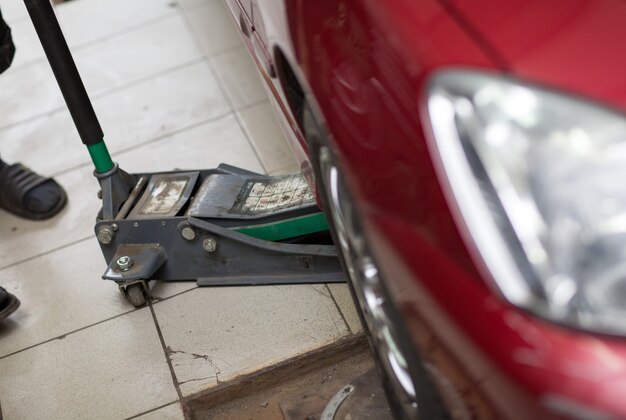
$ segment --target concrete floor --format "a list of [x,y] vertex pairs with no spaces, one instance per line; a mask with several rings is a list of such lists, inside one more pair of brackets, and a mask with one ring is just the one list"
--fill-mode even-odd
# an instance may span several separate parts
[[[20,161],[46,175],[53,176],[68,190],[69,204],[59,217],[45,222],[27,222],[0,211],[0,284],[23,300],[21,308],[0,326],[0,402],[4,419],[61,419],[183,418],[179,401],[198,392],[361,331],[346,285],[251,287],[198,289],[194,282],[158,283],[152,292],[160,300],[150,308],[135,310],[122,299],[115,285],[100,279],[105,266],[92,229],[99,202],[95,196],[98,189],[86,151],[75,130],[21,0],[0,0],[1,11],[11,26],[18,52],[13,66],[0,77],[0,151],[7,162]],[[77,0],[55,7],[103,128],[113,157],[128,172],[212,167],[223,162],[270,174],[294,172],[297,168],[278,128],[264,90],[223,3],[216,0]]]

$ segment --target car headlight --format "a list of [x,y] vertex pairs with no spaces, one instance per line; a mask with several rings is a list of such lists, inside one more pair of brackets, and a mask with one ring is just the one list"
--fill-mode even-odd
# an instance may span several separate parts
[[467,233],[496,286],[511,303],[544,317],[569,325],[601,332],[626,334],[626,118],[618,113],[583,100],[515,82],[510,78],[469,71],[445,71],[431,79],[428,92],[428,116],[432,127],[435,159],[448,185],[462,221],[462,229]]

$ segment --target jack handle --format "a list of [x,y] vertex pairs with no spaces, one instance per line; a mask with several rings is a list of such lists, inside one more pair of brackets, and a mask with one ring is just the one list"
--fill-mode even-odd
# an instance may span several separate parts
[[83,144],[87,146],[97,173],[106,173],[114,169],[114,164],[105,145],[103,132],[82,81],[51,4],[49,0],[24,0],[27,9],[51,67]]

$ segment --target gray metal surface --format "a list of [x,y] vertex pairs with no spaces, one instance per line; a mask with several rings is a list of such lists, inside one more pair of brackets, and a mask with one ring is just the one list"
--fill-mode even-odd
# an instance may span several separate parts
[[297,209],[316,208],[315,199],[303,176],[299,174],[272,177],[261,175],[235,175],[227,173],[216,173],[205,177],[186,213],[187,216],[202,218],[214,218],[225,217],[233,219],[246,219],[263,217],[271,214],[276,215]]
[[113,220],[117,215],[119,210],[128,199],[131,189],[136,185],[137,181],[136,177],[127,173],[119,168],[116,163],[113,168],[108,172],[102,174],[95,172],[94,173],[100,184],[101,188],[102,206],[101,217],[105,220]]
[[[108,267],[103,276],[104,279],[127,282],[128,281],[151,279],[153,275],[166,261],[167,257],[163,248],[155,244],[124,244],[117,247],[116,252],[110,261]],[[126,260],[121,263],[122,260]]]
[[120,209],[118,213],[115,218],[118,219],[124,219],[127,215],[132,207],[137,198],[143,191],[148,181],[148,176],[144,175],[140,176],[136,184],[131,191],[128,198]]
[[199,171],[189,172],[161,173],[151,175],[147,187],[138,202],[128,216],[128,218],[137,219],[148,219],[174,217],[188,201],[191,195],[199,175]]
[[[139,280],[197,280],[198,284],[207,286],[220,285],[313,283],[345,281],[336,248],[331,245],[281,243],[257,239],[231,229],[278,221],[320,211],[315,204],[299,204],[262,215],[229,215],[228,210],[233,208],[242,192],[242,186],[262,180],[268,185],[276,186],[286,178],[258,175],[222,164],[219,168],[200,171],[186,171],[155,174],[137,174],[151,179],[143,196],[152,196],[151,189],[162,179],[189,179],[188,186],[194,183],[212,186],[202,194],[197,191],[177,189],[176,194],[167,204],[168,211],[176,207],[181,214],[186,206],[193,207],[194,203],[201,202],[202,213],[216,215],[220,217],[192,217],[178,214],[144,219],[141,210],[147,203],[142,197],[125,219],[101,220],[95,225],[95,232],[103,239],[103,228],[109,233],[100,245],[108,266],[103,278],[121,283]],[[115,262],[122,256],[132,257],[132,266],[125,272]]]
[[[199,278],[196,282],[198,286],[243,286],[266,285],[305,284],[338,283],[345,282],[345,276],[340,272],[321,273],[311,272],[312,273],[301,272],[300,267],[289,265],[282,261],[283,271],[289,271],[281,275],[272,273],[276,268],[276,262],[270,263],[267,267],[257,266],[261,270],[257,273],[241,276],[229,274],[213,277]],[[297,265],[297,260],[291,262]]]
[[[103,278],[120,282],[139,279],[180,280],[197,280],[199,285],[215,285],[274,284],[336,282],[345,281],[335,247],[328,245],[311,245],[285,244],[261,240],[197,219],[174,218],[175,220],[164,220],[120,221],[114,243],[107,245],[101,244],[109,266]],[[198,232],[195,240],[186,240],[179,233],[177,225],[185,220]],[[122,256],[133,257],[133,265],[127,272],[122,272],[115,262]],[[216,245],[214,251],[208,253],[204,246],[206,239],[213,239]]]

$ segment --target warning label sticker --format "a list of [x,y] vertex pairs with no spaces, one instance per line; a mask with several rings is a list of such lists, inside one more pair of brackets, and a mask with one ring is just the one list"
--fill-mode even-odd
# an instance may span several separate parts
[[235,213],[249,215],[254,215],[315,203],[315,198],[302,174],[290,175],[269,180],[250,180],[245,183],[233,207],[230,212]]

